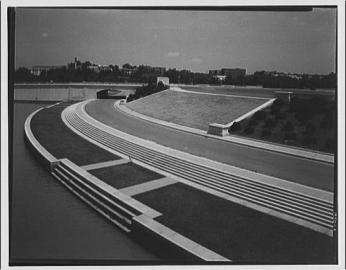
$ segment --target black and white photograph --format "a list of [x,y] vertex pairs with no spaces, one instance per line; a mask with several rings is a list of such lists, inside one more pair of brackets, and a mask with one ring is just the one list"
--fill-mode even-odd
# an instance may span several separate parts
[[[56,5],[25,5],[6,3],[1,12],[5,17],[6,40],[2,41],[2,94],[2,144],[7,143],[7,153],[2,149],[1,201],[2,205],[1,266],[5,268],[19,266],[144,266],[148,269],[159,266],[225,266],[229,267],[279,265],[307,266],[344,267],[344,198],[345,111],[344,64],[344,26],[337,21],[345,12],[345,3],[336,1],[325,4],[293,5],[287,2],[282,5],[185,4],[125,5],[102,6],[95,3]],[[8,125],[3,129],[3,118]]]

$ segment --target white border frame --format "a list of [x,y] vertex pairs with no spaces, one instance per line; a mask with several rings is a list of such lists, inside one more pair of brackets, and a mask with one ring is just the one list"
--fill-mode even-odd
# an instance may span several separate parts
[[[339,239],[338,246],[338,265],[326,266],[303,265],[287,266],[280,266],[280,269],[345,269],[345,158],[345,2],[341,0],[319,0],[315,1],[307,0],[303,2],[296,0],[287,1],[261,0],[249,0],[245,1],[237,0],[228,1],[224,0],[202,0],[198,1],[192,0],[185,1],[181,0],[167,0],[163,1],[147,0],[142,1],[138,0],[119,0],[115,1],[107,0],[90,1],[74,0],[70,1],[62,0],[52,0],[48,2],[44,0],[3,0],[1,3],[1,269],[8,269],[9,257],[9,230],[8,177],[8,97],[7,93],[8,85],[8,71],[7,16],[7,8],[17,6],[25,7],[50,6],[54,7],[69,6],[133,6],[185,6],[190,5],[201,6],[217,6],[230,5],[235,6],[254,5],[258,6],[279,5],[294,5],[298,6],[319,5],[323,6],[330,5],[338,5],[337,18],[337,54],[338,65],[337,69],[338,77],[338,185],[338,205],[339,209],[338,226]],[[218,269],[277,269],[278,266],[273,265],[271,266],[214,266]],[[166,266],[149,266],[141,267],[141,269],[180,269],[182,266]],[[211,267],[207,265],[205,266],[184,266],[184,268],[199,269],[210,269]],[[75,269],[97,269],[101,267],[73,267]],[[121,266],[122,269],[132,269],[138,267],[130,266]],[[54,267],[54,269],[68,269],[72,267]],[[42,269],[42,267],[25,267],[28,269]],[[21,269],[24,267],[12,267],[9,269]],[[115,268],[106,266],[104,268]]]

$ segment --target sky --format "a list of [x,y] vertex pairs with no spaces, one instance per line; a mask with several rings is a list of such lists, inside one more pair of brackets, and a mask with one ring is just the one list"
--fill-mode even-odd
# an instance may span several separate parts
[[90,61],[97,64],[122,66],[124,64],[162,66],[168,68],[187,69],[197,72],[208,72],[209,69],[227,68],[246,68],[248,75],[259,70],[288,72],[295,73],[324,74],[335,72],[336,38],[336,10],[331,8],[316,9],[306,12],[201,11],[135,10],[55,9],[29,9],[17,8],[15,23],[15,60],[16,68],[23,66],[30,67],[34,65],[65,65],[77,58],[83,62]]

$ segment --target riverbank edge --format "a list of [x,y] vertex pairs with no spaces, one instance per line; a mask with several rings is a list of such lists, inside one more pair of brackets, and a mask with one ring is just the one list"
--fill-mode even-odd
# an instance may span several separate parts
[[[107,195],[117,199],[121,205],[120,208],[125,206],[129,212],[135,213],[131,218],[129,234],[144,245],[150,243],[149,248],[160,252],[160,255],[170,263],[176,263],[180,261],[186,263],[198,263],[211,261],[214,262],[230,262],[230,260],[216,253],[181,235],[158,222],[148,215],[141,209],[135,208],[141,203],[126,195],[119,192],[117,195],[112,192]],[[50,105],[39,109],[33,112],[25,121],[24,130],[25,140],[31,151],[38,159],[41,164],[60,182],[82,199],[79,195],[78,191],[68,184],[69,180],[64,181],[55,174],[53,170],[61,164],[66,163],[66,159],[57,159],[50,153],[38,142],[33,133],[30,126],[32,117],[43,109],[53,107]],[[84,185],[97,184],[93,179],[89,179],[89,174],[85,173],[83,169],[73,163],[69,168],[73,174],[78,175],[79,180],[85,181]],[[103,211],[96,205],[94,200],[94,204],[84,201],[117,226],[113,218]],[[87,196],[94,198],[97,196],[89,189]],[[104,183],[97,187],[102,189]],[[61,102],[52,105],[55,106]],[[117,209],[123,212],[123,209]],[[166,260],[163,262],[167,264]],[[72,163],[70,160],[68,163]]]

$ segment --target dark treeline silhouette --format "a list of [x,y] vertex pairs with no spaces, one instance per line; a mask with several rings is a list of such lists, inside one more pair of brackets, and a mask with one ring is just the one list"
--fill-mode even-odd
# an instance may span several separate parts
[[140,87],[136,88],[136,90],[134,94],[130,94],[128,98],[127,97],[127,102],[131,102],[132,101],[140,98],[146,96],[162,91],[168,89],[169,87],[160,82],[156,84],[156,81],[152,79],[147,83],[149,84],[145,85],[144,85]]
[[[170,83],[181,84],[204,84],[221,85],[221,84],[242,86],[249,85],[253,85],[262,86],[268,88],[303,88],[307,89],[328,88],[336,88],[336,74],[332,73],[323,76],[317,75],[311,75],[305,74],[294,77],[283,73],[279,73],[262,71],[257,71],[253,74],[250,74],[233,78],[229,75],[224,81],[205,73],[192,72],[188,70],[184,70],[170,69],[166,70],[160,74],[149,71],[147,67],[142,65],[137,67],[129,64],[123,64],[122,69],[115,65],[109,65],[106,69],[102,69],[95,70],[91,68],[94,65],[88,61],[79,65],[77,69],[73,62],[66,66],[54,68],[47,71],[42,71],[40,75],[36,76],[31,74],[30,70],[24,67],[18,68],[15,72],[15,83],[32,82],[89,82],[128,82],[147,83],[158,76],[164,76],[169,77]],[[128,72],[124,72],[125,68]]]
[[244,85],[262,85],[263,87],[274,88],[304,88],[308,89],[327,88],[336,88],[337,78],[335,73],[331,73],[327,75],[323,76],[317,75],[311,75],[305,74],[301,75],[297,78],[291,77],[288,75],[282,74],[279,75],[268,72],[262,71],[256,71],[253,75],[249,75],[245,76],[244,81]]
[[275,100],[271,107],[255,113],[252,117],[241,122],[234,122],[229,129],[229,133],[254,137],[259,139],[294,145],[331,153],[335,153],[337,139],[336,138],[337,116],[336,105],[335,101],[327,99],[322,96],[301,97],[295,96],[289,102],[279,98]]

